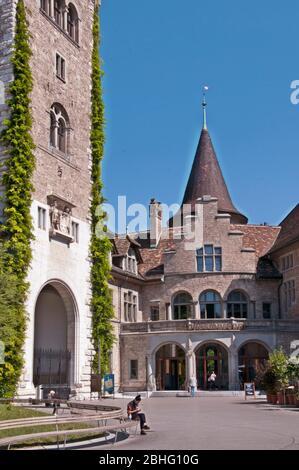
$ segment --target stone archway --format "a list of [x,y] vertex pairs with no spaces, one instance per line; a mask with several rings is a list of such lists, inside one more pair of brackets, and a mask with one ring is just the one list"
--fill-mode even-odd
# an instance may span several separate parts
[[243,388],[244,382],[252,382],[255,378],[260,369],[264,367],[269,357],[269,352],[266,347],[266,346],[257,341],[252,340],[247,342],[240,347],[238,353],[238,371],[240,387]]
[[[196,362],[196,371],[198,386],[201,389],[210,389],[211,387],[226,390],[229,388],[229,367],[228,352],[225,347],[217,342],[211,342],[200,345],[195,352]],[[213,371],[216,375],[215,382],[210,382],[209,378]]]
[[156,384],[157,390],[184,390],[186,386],[186,368],[185,353],[183,348],[174,343],[169,343],[161,346],[156,353]]
[[34,364],[33,369],[34,385],[43,387],[45,396],[49,388],[55,389],[62,399],[69,393],[71,386],[75,383],[76,373],[76,326],[77,308],[72,294],[68,287],[59,281],[51,281],[42,288],[37,299],[35,310],[34,343]]

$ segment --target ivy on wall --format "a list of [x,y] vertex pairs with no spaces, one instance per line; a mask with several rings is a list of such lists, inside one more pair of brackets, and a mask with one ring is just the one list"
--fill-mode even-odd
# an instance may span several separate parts
[[101,170],[101,165],[104,154],[104,107],[102,97],[102,86],[101,82],[102,76],[99,53],[99,37],[100,33],[99,14],[99,8],[96,7],[94,16],[93,33],[92,72],[92,96],[91,135],[92,169],[92,187],[91,220],[92,229],[90,250],[92,263],[91,272],[92,300],[91,299],[92,317],[92,333],[93,345],[96,352],[93,364],[93,368],[94,372],[98,372],[98,352],[100,344],[100,352],[101,374],[108,372],[109,364],[109,356],[114,342],[113,327],[111,321],[114,316],[112,297],[112,293],[108,283],[111,269],[109,258],[111,247],[111,242],[101,229],[104,225],[105,215],[100,208],[104,201],[102,190],[103,188]]
[[24,1],[19,0],[16,9],[16,21],[14,47],[11,60],[13,67],[14,78],[9,88],[10,99],[8,100],[9,118],[2,121],[5,127],[0,136],[0,140],[7,153],[2,176],[2,183],[4,187],[4,222],[1,228],[1,251],[3,275],[12,276],[18,287],[15,291],[15,296],[8,296],[11,303],[9,311],[13,317],[12,321],[14,334],[10,335],[9,344],[5,344],[5,364],[0,366],[0,392],[2,396],[12,396],[15,392],[22,369],[23,363],[23,348],[25,335],[26,319],[25,306],[28,289],[27,277],[32,255],[31,250],[31,241],[33,237],[32,219],[30,213],[33,188],[32,179],[35,163],[34,152],[34,145],[31,133],[32,123],[30,95],[33,87],[33,81],[30,66],[31,53],[29,32]]

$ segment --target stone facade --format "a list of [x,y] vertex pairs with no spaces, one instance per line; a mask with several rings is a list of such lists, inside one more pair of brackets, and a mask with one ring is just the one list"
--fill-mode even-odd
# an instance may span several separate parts
[[[216,370],[218,387],[239,390],[244,381],[251,381],[260,367],[264,365],[270,351],[282,345],[289,354],[299,342],[299,301],[298,291],[299,281],[298,242],[286,245],[279,242],[281,233],[289,232],[289,226],[247,225],[247,219],[232,206],[231,213],[219,210],[217,190],[230,201],[228,193],[220,186],[224,184],[222,177],[220,182],[214,184],[216,193],[197,198],[193,216],[185,219],[183,226],[162,229],[159,222],[161,215],[157,200],[151,199],[150,217],[159,217],[159,220],[150,220],[150,230],[146,238],[138,234],[130,234],[125,238],[116,238],[114,242],[112,282],[120,336],[113,353],[114,361],[112,365],[120,390],[125,391],[141,390],[186,389],[191,376],[196,375],[200,389],[210,386],[207,379],[211,368]],[[206,178],[213,177],[208,173],[209,159],[216,160],[211,141],[206,136],[207,131],[203,129],[196,157],[197,163],[192,170],[193,184],[196,184],[196,171],[205,172]],[[199,269],[197,263],[197,250],[208,246],[221,248],[221,265],[213,269]],[[295,292],[289,307],[285,311],[283,297],[284,282],[295,280]],[[176,300],[181,292],[188,297],[188,312],[178,319]],[[139,300],[135,318],[128,313],[128,292]],[[126,261],[130,249],[135,251],[139,270],[135,273]],[[202,296],[207,292],[216,296],[218,300],[212,300],[207,308]],[[282,258],[292,253],[289,269],[282,270]],[[232,307],[232,293],[243,301],[244,308],[238,303]],[[295,235],[299,238],[299,224],[294,224]],[[278,242],[279,250],[271,251]],[[204,181],[201,173],[200,184]],[[195,188],[194,193],[201,191]]]
[[[33,258],[29,275],[30,289],[27,308],[28,320],[25,350],[25,367],[19,390],[21,396],[35,395],[37,384],[67,386],[77,395],[89,395],[92,352],[91,341],[91,330],[89,264],[91,174],[90,126],[91,102],[91,56],[93,44],[92,30],[95,0],[75,0],[71,2],[76,11],[72,28],[79,28],[79,37],[73,36],[68,26],[72,20],[67,14],[69,2],[61,2],[61,16],[55,17],[53,0],[43,3],[50,6],[50,10],[43,11],[41,0],[25,0],[31,38],[32,57],[31,66],[34,83],[32,95],[33,134],[35,145],[36,168],[33,179],[34,191],[31,213],[33,218],[35,239],[32,244]],[[68,365],[56,357],[63,357],[64,351],[55,351],[58,371],[55,378],[53,369],[46,382],[42,383],[40,367],[37,362],[45,360],[42,351],[37,358],[36,347],[51,349],[51,336],[55,345],[55,325],[50,325],[48,333],[49,341],[43,346],[36,337],[37,323],[42,316],[43,297],[51,299],[51,288],[53,303],[63,301],[66,330],[66,336],[62,338],[59,349],[68,351]],[[16,1],[0,0],[0,79],[7,85],[13,78],[10,60],[13,38]],[[54,146],[51,137],[53,126],[50,112],[57,104],[65,119],[64,137],[59,137],[66,140],[65,148]],[[62,207],[61,213],[68,221],[63,230],[54,233],[50,218],[53,201]],[[57,72],[57,54],[65,60],[63,78]],[[8,113],[7,106],[0,104],[1,121]],[[65,369],[65,378],[61,379],[61,368]]]

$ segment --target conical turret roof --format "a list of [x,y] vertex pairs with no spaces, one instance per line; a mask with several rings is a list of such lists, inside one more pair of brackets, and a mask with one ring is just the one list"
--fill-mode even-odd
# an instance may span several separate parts
[[197,199],[209,195],[218,199],[218,211],[221,213],[227,213],[231,214],[231,223],[247,224],[248,219],[236,209],[232,201],[227,187],[208,131],[205,125],[201,133],[198,145],[193,164],[183,199],[182,205],[191,203],[192,211],[194,210]]

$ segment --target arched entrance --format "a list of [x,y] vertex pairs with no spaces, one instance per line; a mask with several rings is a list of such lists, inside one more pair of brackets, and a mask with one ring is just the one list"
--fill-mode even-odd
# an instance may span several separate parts
[[[228,389],[229,385],[228,370],[228,353],[224,347],[216,343],[209,343],[200,347],[196,352],[196,367],[198,387],[202,389],[209,389],[212,385],[219,389]],[[213,371],[216,375],[215,383],[211,383],[207,380]]]
[[253,382],[259,370],[264,367],[269,357],[269,354],[267,350],[262,344],[255,342],[249,342],[239,348],[238,357],[238,370],[240,386],[242,389],[244,382]]
[[34,386],[43,386],[43,396],[46,397],[49,389],[54,389],[61,398],[68,396],[71,386],[75,380],[75,342],[76,310],[74,301],[71,292],[61,283],[57,281],[53,281],[45,286],[41,291],[36,302],[35,315],[34,346],[34,365],[33,376]]
[[178,390],[185,389],[186,374],[185,353],[183,349],[175,344],[166,344],[159,349],[156,354],[156,380],[157,390]]

